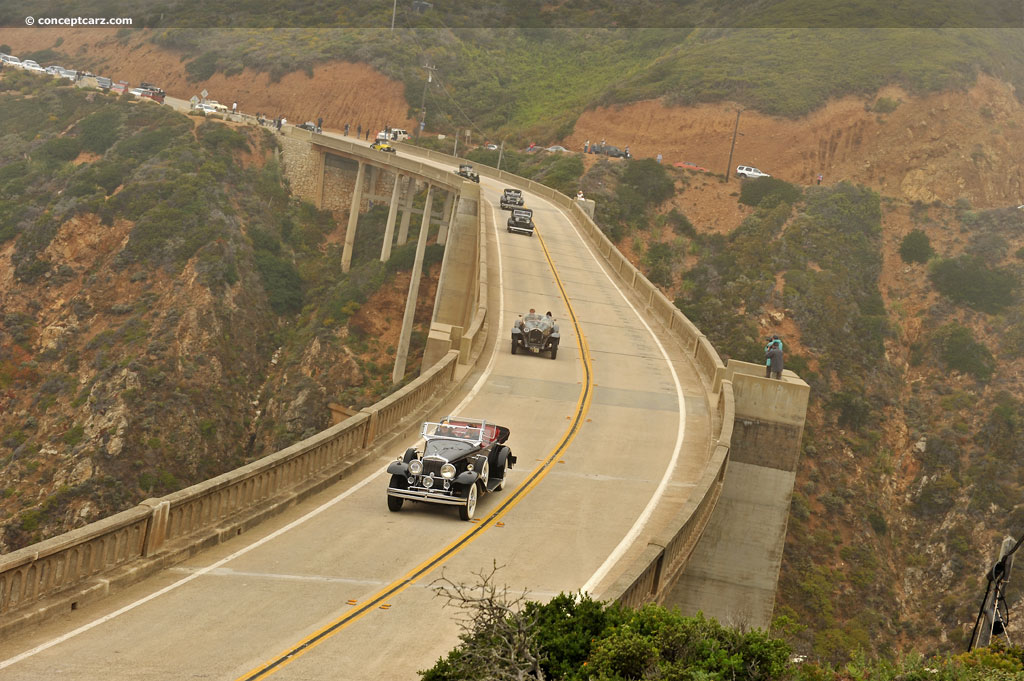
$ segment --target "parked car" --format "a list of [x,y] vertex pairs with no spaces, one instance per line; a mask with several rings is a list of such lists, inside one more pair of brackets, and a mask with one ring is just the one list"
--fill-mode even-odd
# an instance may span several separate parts
[[14,66],[20,66],[21,62],[20,59],[12,55],[0,53],[0,62]]
[[708,169],[689,162],[679,162],[672,165],[678,168],[702,172],[710,172]]
[[524,205],[524,198],[521,190],[512,188],[505,188],[500,201],[500,208],[504,210],[511,210],[525,206]]
[[520,349],[536,354],[546,351],[550,353],[550,359],[556,359],[560,337],[558,326],[550,315],[550,313],[543,315],[531,312],[525,316],[521,315],[512,328],[511,353],[516,355]]
[[45,68],[45,72],[50,75],[61,76],[64,69],[62,66],[54,65],[50,65]]
[[397,153],[395,147],[391,145],[388,141],[382,140],[376,140],[375,142],[371,143],[370,148],[385,152]]
[[315,122],[309,121],[298,125],[297,128],[307,130],[314,132],[316,131],[316,126]]
[[74,81],[78,79],[78,72],[73,69],[62,69],[59,75],[64,78]]
[[113,83],[111,79],[106,77],[96,76],[95,81],[97,86],[105,90],[109,90],[113,87]]
[[516,462],[516,458],[505,444],[510,434],[510,429],[481,420],[458,417],[447,417],[438,422],[425,422],[421,428],[421,435],[425,443],[422,452],[412,447],[385,469],[391,476],[387,491],[387,504],[390,511],[399,512],[406,500],[445,505],[458,507],[461,520],[471,520],[475,514],[478,497],[504,489],[507,481],[507,472]]
[[527,234],[532,237],[536,226],[532,218],[533,210],[524,208],[514,208],[507,222],[507,231],[510,233],[514,232]]
[[749,178],[770,177],[770,175],[761,171],[754,167],[741,165],[736,167],[736,176],[744,178]]
[[195,105],[193,109],[194,111],[198,111],[208,115],[209,114],[213,114],[220,113],[217,108],[210,104],[201,102]]
[[603,145],[601,153],[613,158],[624,158],[628,155],[622,150],[612,145]]
[[546,148],[546,151],[553,152],[568,152],[569,150],[561,145],[555,145],[550,147]]
[[402,129],[392,128],[390,134],[388,138],[392,141],[404,141],[409,140],[411,136],[406,130]]
[[38,63],[33,60],[26,59],[21,61],[20,65],[22,69],[39,73],[45,73],[45,69],[42,68]]
[[111,91],[117,94],[122,94],[126,91],[128,84],[126,81],[119,81],[112,84]]
[[490,150],[498,150],[499,148],[497,144],[489,143],[484,145],[485,149]]
[[473,170],[473,166],[470,164],[461,164],[457,170],[453,172],[465,178],[473,181],[479,183],[479,174]]

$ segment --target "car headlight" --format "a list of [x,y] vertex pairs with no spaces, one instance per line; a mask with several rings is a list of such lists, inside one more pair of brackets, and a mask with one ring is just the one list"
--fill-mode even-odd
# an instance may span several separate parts
[[443,478],[450,480],[454,478],[456,471],[456,469],[454,465],[450,463],[445,463],[441,468],[440,473]]
[[472,463],[468,463],[467,466],[467,471],[473,471],[474,469],[474,464]]
[[429,476],[424,476],[421,480],[421,484],[426,488],[431,488],[433,485],[433,478]]
[[415,459],[409,462],[409,472],[414,475],[421,475],[423,467],[422,463],[419,459]]

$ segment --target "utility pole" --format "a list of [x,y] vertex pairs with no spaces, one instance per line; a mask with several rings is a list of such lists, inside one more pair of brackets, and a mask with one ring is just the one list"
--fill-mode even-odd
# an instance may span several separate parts
[[421,114],[420,121],[416,135],[416,140],[422,132],[425,126],[425,117],[426,113],[425,106],[425,100],[429,84],[432,82],[432,76],[433,72],[437,68],[430,65],[425,65],[424,67],[428,72],[428,78],[424,86],[421,102]]
[[393,13],[391,25],[391,32],[393,32],[394,31],[396,11],[397,11],[397,0],[394,0],[393,9]]
[[497,170],[500,170],[501,163],[503,155],[503,152],[504,140],[502,140],[499,150],[499,158],[497,164]]
[[972,635],[968,651],[981,647],[986,647],[990,644],[992,636],[1005,635],[1005,622],[999,608],[1001,602],[1005,608],[1004,588],[1012,567],[1012,555],[1016,548],[1016,543],[1012,537],[1005,537],[1001,545],[998,560],[988,572],[988,587],[985,594]]
[[732,144],[730,150],[729,159],[725,175],[726,182],[728,182],[732,165],[733,153],[738,132],[738,126],[742,109],[738,109],[737,114],[733,137],[732,138]]

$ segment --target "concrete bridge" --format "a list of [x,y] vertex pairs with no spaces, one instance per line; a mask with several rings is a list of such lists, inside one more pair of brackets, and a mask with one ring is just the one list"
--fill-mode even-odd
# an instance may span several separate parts
[[[789,371],[779,380],[764,379],[762,366],[732,361],[726,367],[705,337],[613,247],[580,204],[539,184],[482,167],[479,186],[453,174],[457,159],[400,145],[397,157],[350,141],[291,129],[281,144],[294,191],[324,207],[350,212],[342,268],[350,263],[357,214],[372,201],[387,201],[390,211],[382,258],[406,238],[411,217],[421,217],[410,299],[416,301],[424,245],[432,223],[446,249],[422,373],[413,383],[334,427],[247,466],[0,558],[0,679],[328,678],[337,679],[412,679],[457,643],[458,629],[429,586],[441,574],[464,583],[496,564],[500,581],[539,600],[581,590],[630,605],[656,601],[763,628],[770,619],[809,388]],[[462,523],[448,510],[414,505],[397,514],[386,511],[384,464],[415,442],[418,422],[449,413],[483,417],[511,428],[510,445],[520,460],[505,491],[482,498],[473,522]],[[553,311],[563,331],[558,360],[510,354],[507,348],[512,321],[529,307]],[[496,198],[504,186],[522,187],[539,227],[537,238],[505,233]],[[410,198],[419,191],[427,197],[418,214]],[[444,195],[442,210],[434,212],[434,197]]]

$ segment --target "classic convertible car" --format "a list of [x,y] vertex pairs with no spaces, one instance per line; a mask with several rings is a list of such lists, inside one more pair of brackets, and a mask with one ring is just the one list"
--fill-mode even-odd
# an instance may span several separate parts
[[479,183],[479,174],[473,170],[473,166],[469,164],[460,164],[459,168],[453,172],[469,180]]
[[512,210],[516,208],[522,208],[524,205],[524,198],[521,190],[512,188],[505,188],[500,201],[500,208],[504,210]]
[[550,314],[542,315],[531,312],[517,320],[512,329],[511,351],[514,355],[521,349],[537,354],[543,351],[549,351],[551,359],[556,359],[560,336],[557,324]]
[[507,222],[507,231],[510,233],[514,232],[527,234],[532,236],[535,229],[535,224],[532,217],[533,213],[531,209],[521,208],[513,208],[512,213]]
[[510,429],[481,420],[456,417],[448,417],[438,422],[425,422],[420,432],[425,442],[422,453],[415,448],[410,448],[388,466],[387,471],[391,476],[387,492],[387,502],[390,512],[400,511],[405,500],[457,506],[462,520],[470,520],[474,515],[479,496],[505,488],[508,470],[516,463],[516,458],[504,444],[510,435]]

